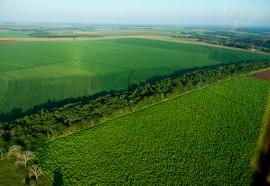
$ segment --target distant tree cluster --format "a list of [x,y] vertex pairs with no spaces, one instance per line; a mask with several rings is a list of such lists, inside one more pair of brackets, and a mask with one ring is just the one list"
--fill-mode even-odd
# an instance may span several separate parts
[[60,34],[53,32],[42,31],[39,31],[35,32],[28,34],[29,36],[39,38],[75,38],[79,36],[76,34]]
[[201,34],[200,33],[192,32],[181,32],[182,36],[173,36],[171,37],[182,38],[190,38],[197,39],[200,41],[206,42],[212,44],[227,46],[238,48],[246,49],[251,48],[255,48],[262,51],[269,52],[270,52],[270,40],[266,37],[262,35],[241,34],[237,33],[238,32],[224,31],[215,31],[211,32],[205,32]]
[[[269,61],[263,61],[259,62],[246,62],[234,64],[221,65],[214,67],[210,67],[206,69],[183,73],[176,73],[159,81],[132,88],[131,90],[119,92],[84,101],[68,104],[61,107],[49,110],[43,109],[36,113],[10,122],[4,122],[0,123],[0,147],[2,147],[0,153],[6,151],[14,144],[22,146],[23,149],[33,149],[38,147],[50,140],[69,133],[94,126],[100,123],[111,119],[131,112],[139,109],[145,106],[159,102],[165,99],[173,97],[196,89],[211,84],[246,73],[256,70],[270,67]],[[24,166],[26,161],[24,157],[20,161],[24,162]]]
[[28,34],[30,37],[41,38],[74,38],[74,39],[79,37],[82,38],[89,38],[98,37],[102,37],[101,35],[93,34],[84,34],[68,33],[60,33],[48,31],[38,31]]

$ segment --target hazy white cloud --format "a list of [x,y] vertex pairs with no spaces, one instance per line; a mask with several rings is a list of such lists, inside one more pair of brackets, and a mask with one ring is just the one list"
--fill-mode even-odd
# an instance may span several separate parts
[[270,1],[260,0],[256,1],[250,0],[240,0],[236,1],[232,0],[227,0],[223,7],[222,16],[222,23],[225,24],[233,24],[234,29],[235,28],[240,26],[257,25],[270,25],[269,21],[266,20],[270,18],[270,12],[269,14],[268,8],[270,8]]
[[238,26],[245,25],[270,25],[269,21],[270,17],[269,9],[270,5],[270,0],[195,0],[113,0],[100,0],[96,1],[92,0],[0,0],[0,21],[22,21],[29,22],[33,21],[38,22],[70,22],[93,23],[110,23],[159,24],[210,24]]

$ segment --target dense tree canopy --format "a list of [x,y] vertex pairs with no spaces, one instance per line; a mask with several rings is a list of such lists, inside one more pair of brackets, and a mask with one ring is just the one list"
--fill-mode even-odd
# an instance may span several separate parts
[[188,72],[176,72],[170,76],[155,82],[151,81],[141,86],[133,88],[127,91],[118,92],[95,98],[84,99],[79,102],[67,104],[63,106],[49,110],[43,109],[35,114],[23,117],[10,122],[4,122],[0,123],[0,134],[1,138],[0,144],[4,149],[8,149],[12,145],[16,144],[20,145],[25,149],[33,149],[38,147],[47,141],[66,134],[86,128],[92,127],[100,123],[119,116],[126,114],[143,107],[152,104],[162,101],[164,99],[170,98],[198,88],[224,80],[238,75],[265,68],[270,67],[269,61],[262,61],[260,62],[247,62],[235,64],[222,65],[205,69]]

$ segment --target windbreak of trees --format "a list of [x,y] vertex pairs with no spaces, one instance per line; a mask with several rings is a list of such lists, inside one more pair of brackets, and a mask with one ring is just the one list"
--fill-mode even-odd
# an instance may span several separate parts
[[192,38],[197,39],[200,41],[206,42],[212,44],[227,46],[245,49],[251,48],[255,48],[261,50],[261,51],[270,52],[270,41],[267,36],[257,33],[257,35],[245,34],[240,34],[236,32],[226,31],[214,31],[210,32],[199,33],[195,32],[181,32],[181,36],[173,36],[171,37],[184,38]]
[[121,116],[149,105],[157,103],[165,99],[171,98],[196,89],[230,78],[257,70],[270,67],[270,61],[262,61],[260,62],[247,62],[210,67],[206,69],[183,73],[175,73],[173,76],[165,78],[156,82],[146,84],[129,90],[101,96],[95,99],[91,99],[84,101],[68,104],[61,107],[49,110],[43,109],[35,114],[31,115],[9,122],[0,123],[0,146],[3,152],[11,146],[15,144],[21,146],[25,149],[34,149],[40,146],[46,142],[55,139],[61,135],[68,134],[72,132],[95,126],[105,121]]

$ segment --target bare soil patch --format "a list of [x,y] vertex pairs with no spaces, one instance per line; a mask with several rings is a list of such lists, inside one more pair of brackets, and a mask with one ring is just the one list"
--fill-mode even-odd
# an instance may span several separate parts
[[263,72],[262,72],[250,75],[253,77],[258,78],[269,80],[270,80],[270,71],[265,71]]
[[13,39],[10,39],[6,40],[0,40],[0,43],[5,43],[12,42],[16,42],[18,41]]

